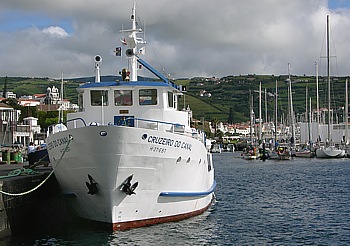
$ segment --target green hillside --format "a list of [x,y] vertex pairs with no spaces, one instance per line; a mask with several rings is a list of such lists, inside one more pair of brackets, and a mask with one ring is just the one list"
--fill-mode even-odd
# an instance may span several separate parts
[[[193,107],[195,117],[198,115],[206,114],[206,119],[212,119],[217,118],[223,121],[227,121],[229,117],[230,107],[233,114],[233,122],[240,122],[249,120],[250,99],[253,98],[254,111],[257,118],[259,113],[259,84],[261,81],[262,87],[262,115],[265,119],[265,88],[267,93],[266,93],[268,117],[270,121],[274,114],[275,101],[274,97],[276,80],[278,87],[278,111],[279,117],[287,117],[289,108],[288,103],[288,76],[283,75],[279,76],[249,75],[243,76],[230,76],[217,79],[214,78],[210,79],[192,79],[188,88],[188,93],[193,96],[202,100],[220,111],[219,113],[211,111],[199,112]],[[306,88],[308,88],[308,102],[311,96],[312,109],[316,109],[316,82],[314,77],[310,76],[292,76],[292,90],[294,111],[297,117],[301,117],[305,113],[306,105]],[[331,108],[335,109],[335,113],[339,117],[343,117],[343,109],[345,105],[345,77],[331,79]],[[327,107],[327,82],[325,78],[319,76],[319,103],[320,107]],[[211,93],[211,97],[200,97],[199,93],[204,90]]]
[[[2,92],[4,91],[5,81],[7,78],[7,91],[11,91],[16,94],[18,98],[25,95],[41,94],[45,94],[47,87],[56,86],[54,87],[61,88],[61,80],[55,80],[47,78],[34,78],[12,77],[0,77],[0,91]],[[76,90],[75,90],[80,83],[73,81],[64,81],[64,97],[70,100],[74,103],[77,103],[77,99]],[[1,97],[3,96],[1,92]]]
[[[286,117],[288,109],[288,84],[286,75],[277,76],[269,75],[244,75],[240,76],[228,76],[221,78],[197,78],[176,80],[175,83],[185,85],[187,90],[182,97],[179,104],[181,108],[190,106],[196,119],[217,120],[226,122],[230,120],[235,123],[249,120],[249,111],[251,98],[253,98],[254,111],[257,118],[259,112],[258,108],[259,104],[259,84],[261,81],[262,87],[262,105],[263,109],[262,114],[265,119],[265,88],[267,93],[267,102],[268,118],[271,120],[274,114],[274,105],[275,83],[278,82],[278,107],[279,117]],[[7,80],[7,91],[13,91],[19,97],[24,95],[41,94],[46,92],[46,88],[54,86],[60,88],[61,81],[44,78],[31,78],[9,77]],[[308,86],[308,98],[312,98],[312,108],[316,108],[316,84],[314,76],[292,76],[293,105],[297,117],[301,117],[304,112],[306,107],[306,89]],[[333,109],[338,109],[335,114],[340,118],[343,117],[343,109],[345,102],[345,77],[332,78],[332,89],[331,104]],[[72,79],[64,82],[64,97],[68,99],[73,103],[77,103],[76,88],[86,78]],[[325,78],[319,77],[319,97],[320,107],[327,107],[327,82]],[[0,91],[5,91],[5,77],[0,77]],[[204,91],[210,93],[210,97],[199,95]]]

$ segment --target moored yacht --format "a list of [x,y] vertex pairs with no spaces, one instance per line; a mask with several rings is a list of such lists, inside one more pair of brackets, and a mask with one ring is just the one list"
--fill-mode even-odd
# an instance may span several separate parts
[[330,97],[330,92],[331,88],[330,81],[330,58],[329,37],[329,15],[327,15],[327,66],[328,96],[328,138],[325,146],[322,146],[316,150],[316,156],[319,158],[340,158],[345,156],[345,150],[341,149],[337,147],[332,143],[331,132],[331,128]]

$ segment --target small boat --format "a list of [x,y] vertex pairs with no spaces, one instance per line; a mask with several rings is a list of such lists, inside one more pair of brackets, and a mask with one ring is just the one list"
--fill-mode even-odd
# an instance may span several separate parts
[[50,161],[49,158],[46,144],[42,144],[40,145],[28,153],[27,156],[29,167],[32,167],[37,165],[41,165],[48,166]]
[[[130,71],[122,68],[120,81],[101,82],[99,71],[102,59],[99,55],[95,56],[95,82],[86,83],[77,88],[79,107],[79,111],[67,114],[67,122],[51,126],[46,140],[50,159],[57,180],[63,194],[67,195],[67,200],[74,213],[81,217],[92,221],[106,223],[112,230],[121,230],[167,222],[176,221],[200,214],[207,210],[213,202],[216,183],[214,179],[214,168],[211,153],[207,150],[205,133],[190,126],[191,113],[187,110],[178,109],[179,97],[183,95],[185,89],[169,80],[140,57],[142,53],[137,45],[146,43],[138,35],[141,31],[136,22],[136,4],[134,0],[131,17],[132,29],[120,31],[126,35],[125,55],[129,59]],[[140,64],[159,78],[154,80],[138,80],[137,72]],[[120,55],[121,47],[117,47],[116,54]]]
[[279,147],[278,146],[277,150],[274,150],[269,153],[269,157],[270,159],[279,160],[290,160],[291,158],[291,154],[288,147],[281,147],[283,146]]
[[295,151],[294,154],[295,157],[311,158],[313,158],[315,156],[315,152],[310,150],[311,149],[305,148],[304,149]]
[[251,147],[247,149],[248,150],[243,151],[241,155],[243,159],[248,160],[256,160],[260,158],[259,149],[255,147]]
[[213,144],[211,149],[211,153],[222,153],[222,149],[220,144],[216,143],[214,144]]

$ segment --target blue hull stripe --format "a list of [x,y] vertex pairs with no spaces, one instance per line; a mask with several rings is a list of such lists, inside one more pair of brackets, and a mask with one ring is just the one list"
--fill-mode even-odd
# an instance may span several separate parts
[[178,191],[162,192],[158,195],[160,196],[171,197],[190,197],[201,196],[205,196],[210,194],[213,193],[216,187],[216,182],[215,179],[211,187],[206,191],[202,191],[196,192],[197,191],[191,192],[193,191],[189,192],[182,191],[184,192]]

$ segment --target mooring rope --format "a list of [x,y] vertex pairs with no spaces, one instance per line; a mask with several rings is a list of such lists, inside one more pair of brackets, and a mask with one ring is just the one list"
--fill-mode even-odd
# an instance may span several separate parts
[[13,170],[9,172],[6,176],[0,176],[0,179],[8,178],[9,177],[13,177],[21,175],[29,175],[36,174],[37,172],[31,169],[24,168],[20,168],[20,169]]
[[[54,170],[52,170],[48,176],[39,184],[35,187],[30,190],[26,191],[27,192],[15,193],[10,193],[0,190],[0,193],[5,194],[3,195],[14,196],[20,196],[28,194],[36,190],[42,186],[52,175],[54,172]],[[56,167],[59,165],[64,155],[68,149],[70,142],[73,138],[70,136],[68,140],[67,144],[58,162],[57,163]],[[22,172],[22,169],[18,170],[11,171],[14,173],[12,174],[15,174],[20,171],[21,172]],[[30,174],[34,174],[38,172],[32,171],[34,172]],[[14,175],[12,176],[16,176],[18,175]],[[10,177],[12,177],[11,175]]]

